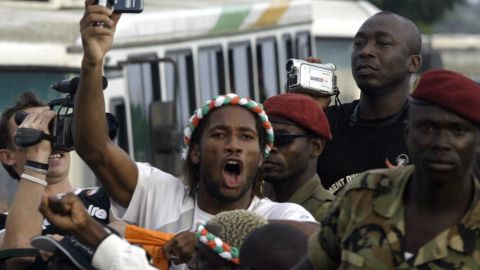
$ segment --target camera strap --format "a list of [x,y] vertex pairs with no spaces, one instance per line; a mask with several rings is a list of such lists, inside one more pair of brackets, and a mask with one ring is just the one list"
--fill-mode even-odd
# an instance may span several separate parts
[[31,146],[37,144],[41,141],[43,140],[47,140],[51,142],[52,143],[55,141],[55,137],[49,134],[45,134],[43,131],[35,129],[27,128],[18,128],[16,132],[15,139],[15,143],[20,146],[22,147],[26,147]]

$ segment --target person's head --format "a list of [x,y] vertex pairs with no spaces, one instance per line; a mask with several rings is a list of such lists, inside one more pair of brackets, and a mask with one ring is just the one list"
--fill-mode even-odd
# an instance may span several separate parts
[[185,177],[190,188],[190,194],[194,195],[198,191],[207,193],[211,197],[224,202],[234,202],[245,196],[250,195],[252,191],[259,196],[260,180],[262,176],[262,167],[264,158],[270,150],[273,142],[273,130],[268,119],[261,106],[253,101],[234,94],[228,94],[223,96],[219,96],[211,100],[204,106],[196,110],[185,130],[185,142],[188,147],[186,162]]
[[240,250],[240,270],[259,270],[268,269],[285,270],[290,269],[302,259],[306,255],[307,249],[308,237],[304,233],[288,224],[269,224],[253,231],[245,240]]
[[371,96],[377,96],[386,95],[395,90],[408,91],[409,81],[412,73],[415,73],[419,68],[421,64],[421,36],[420,32],[416,26],[411,20],[396,14],[389,12],[381,12],[372,16],[364,22],[356,34],[353,41],[353,50],[351,56],[351,65],[353,77],[364,95]]
[[239,261],[239,250],[247,236],[254,230],[268,224],[267,220],[255,213],[244,210],[234,210],[220,213],[213,218],[206,224],[199,222],[196,233],[197,240],[197,254],[195,259],[197,270],[208,270],[212,269],[221,270],[229,270],[238,269]]
[[269,156],[264,163],[264,171],[265,181],[275,184],[287,181],[296,181],[300,178],[305,178],[301,180],[308,180],[316,173],[317,161],[318,157],[322,152],[326,141],[332,138],[328,121],[323,111],[311,97],[305,95],[292,93],[288,93],[271,97],[264,102],[264,107],[272,124],[275,134],[274,145]]
[[[0,159],[4,167],[12,178],[19,179],[19,175],[23,172],[23,168],[26,161],[25,153],[22,148],[16,145],[14,140],[14,136],[18,127],[14,119],[15,114],[20,111],[31,112],[34,108],[47,106],[34,93],[30,92],[26,92],[18,97],[16,103],[12,106],[5,109],[0,119]],[[55,152],[50,155],[48,176],[51,178],[61,178],[68,174],[70,162],[69,153],[63,152]]]
[[468,78],[456,72],[438,69],[423,73],[417,86],[411,96],[411,103],[409,111],[409,119],[407,127],[407,145],[415,167],[415,174],[422,178],[427,178],[442,182],[454,180],[458,181],[471,175],[474,158],[480,142],[480,115],[477,110],[480,106],[480,86]]

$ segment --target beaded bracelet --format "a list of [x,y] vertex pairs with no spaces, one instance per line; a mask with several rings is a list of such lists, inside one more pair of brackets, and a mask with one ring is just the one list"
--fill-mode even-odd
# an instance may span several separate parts
[[227,243],[223,242],[220,238],[209,232],[205,227],[205,222],[200,220],[197,224],[197,229],[195,235],[200,241],[212,250],[222,258],[235,264],[239,264],[239,248],[231,246]]

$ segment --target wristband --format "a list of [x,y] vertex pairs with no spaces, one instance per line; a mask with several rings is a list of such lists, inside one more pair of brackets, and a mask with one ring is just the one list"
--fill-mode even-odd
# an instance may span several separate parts
[[48,171],[49,167],[48,163],[42,163],[30,160],[27,160],[25,165],[30,167],[46,171]]
[[26,165],[25,164],[24,169],[28,169],[32,171],[47,175],[48,173],[48,171],[46,170],[41,169],[33,167]]
[[25,173],[22,173],[20,177],[26,180],[31,181],[31,182],[39,184],[43,186],[47,186],[49,184],[46,181],[36,177],[30,175]]

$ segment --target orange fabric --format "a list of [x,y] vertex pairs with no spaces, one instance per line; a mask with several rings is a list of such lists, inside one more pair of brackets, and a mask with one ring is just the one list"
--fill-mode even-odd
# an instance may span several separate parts
[[169,240],[173,238],[175,234],[171,233],[165,233],[153,230],[151,230],[132,225],[127,224],[125,230],[125,238],[132,244],[138,244],[152,257],[154,266],[162,270],[168,270],[168,262],[164,256],[162,248]]

